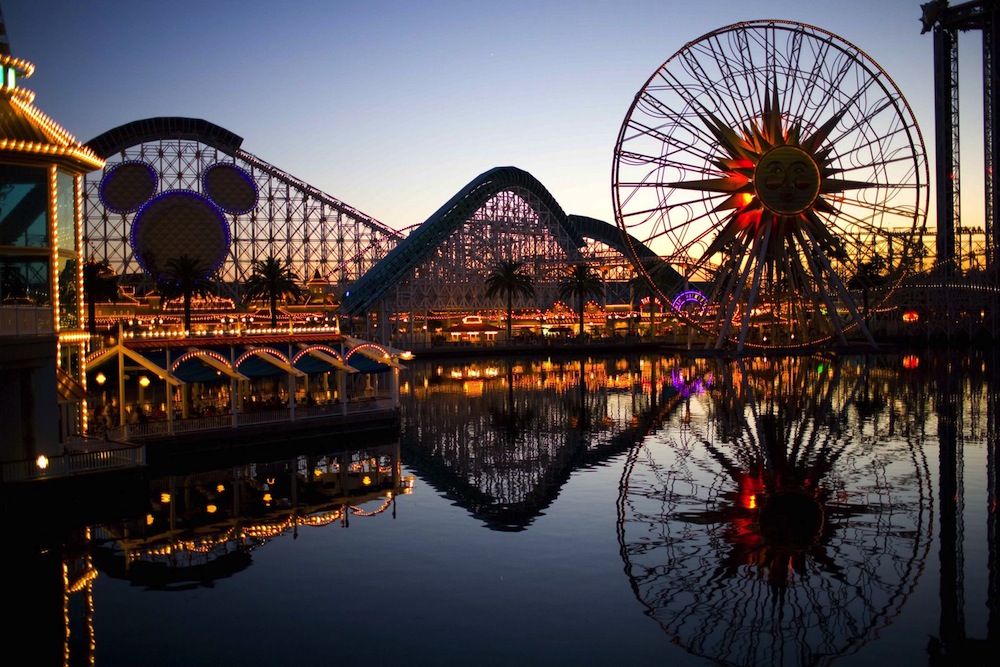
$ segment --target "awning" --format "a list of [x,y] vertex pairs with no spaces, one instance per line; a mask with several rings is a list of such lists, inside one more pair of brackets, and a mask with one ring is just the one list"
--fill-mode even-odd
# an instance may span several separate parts
[[[370,342],[348,336],[344,336],[344,342],[352,349],[361,347],[358,352],[378,361],[383,361],[384,355],[373,348]],[[393,358],[400,358],[407,360],[412,358],[412,352],[395,348],[388,345],[380,345],[378,346],[382,348]]]
[[[185,383],[210,383],[219,381],[223,375],[230,378],[241,379],[247,379],[246,377],[233,371],[228,364],[221,362],[207,353],[189,356],[178,365],[175,363],[185,355],[202,350],[190,347],[185,349],[171,348],[170,365],[176,367],[172,375]],[[142,350],[142,355],[150,362],[159,366],[167,367],[166,349],[161,349]]]
[[347,337],[345,339],[351,347],[346,355],[351,366],[363,371],[368,370],[356,363],[358,353],[371,360],[383,365],[395,368],[403,368],[391,355],[394,354],[400,355],[405,354],[405,352],[386,347],[387,353],[383,352],[370,343],[366,343],[354,338]]
[[250,380],[247,376],[233,369],[228,365],[209,355],[205,354],[197,357],[198,360],[224,374],[236,380]]
[[92,398],[80,382],[75,379],[60,368],[57,367],[57,389],[60,402],[74,402],[88,400]]
[[354,368],[356,372],[371,373],[377,373],[389,371],[391,367],[388,363],[389,359],[383,360],[376,360],[360,354],[353,354],[348,359],[348,363]]
[[243,359],[239,365],[240,372],[251,377],[270,377],[284,373],[291,374],[297,377],[305,377],[306,373],[289,364],[280,357],[266,350],[249,348],[245,351],[251,354]]
[[[308,346],[300,345],[299,347],[305,350],[307,355],[333,368],[350,373],[355,373],[359,371],[355,368],[345,363],[339,359],[321,350],[313,349],[306,349]],[[318,372],[326,368],[314,370],[311,372]],[[297,363],[301,364],[304,360],[304,358]],[[311,370],[307,368],[302,370]]]
[[153,362],[145,355],[127,348],[120,343],[99,353],[87,361],[88,368],[94,368],[116,358],[119,354],[138,364],[161,379],[174,386],[185,385],[184,381],[176,377],[161,365]]
[[257,350],[253,353],[258,357],[297,377],[305,377],[307,374],[291,365],[273,354],[264,350]]

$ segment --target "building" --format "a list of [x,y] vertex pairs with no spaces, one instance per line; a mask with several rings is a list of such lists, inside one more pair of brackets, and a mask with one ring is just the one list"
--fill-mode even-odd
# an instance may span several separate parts
[[4,406],[0,413],[0,463],[37,460],[62,454],[64,441],[78,430],[86,393],[84,373],[84,354],[87,335],[83,326],[82,200],[85,174],[104,166],[102,159],[34,105],[34,94],[20,83],[33,74],[34,65],[11,54],[4,24],[0,15],[0,232],[0,386],[4,395]]

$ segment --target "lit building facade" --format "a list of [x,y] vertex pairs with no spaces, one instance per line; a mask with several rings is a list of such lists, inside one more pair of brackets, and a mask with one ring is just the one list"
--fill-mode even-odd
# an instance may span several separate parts
[[85,398],[84,355],[87,342],[83,316],[82,213],[83,176],[103,166],[105,162],[32,104],[35,94],[19,85],[34,72],[33,64],[12,56],[0,21],[0,182],[0,388],[5,406],[0,411],[0,463],[37,459],[41,456],[60,455],[68,435],[79,431]]

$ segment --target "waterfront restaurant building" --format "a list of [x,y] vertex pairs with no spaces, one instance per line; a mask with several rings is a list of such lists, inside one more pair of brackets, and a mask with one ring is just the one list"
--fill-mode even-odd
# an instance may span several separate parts
[[46,457],[61,456],[68,435],[79,431],[85,393],[84,354],[87,337],[83,320],[82,193],[84,175],[104,166],[104,161],[33,105],[35,95],[20,84],[34,72],[33,64],[11,56],[8,41],[0,19],[0,223],[0,388],[3,394],[0,412],[0,464],[16,461],[44,461]]

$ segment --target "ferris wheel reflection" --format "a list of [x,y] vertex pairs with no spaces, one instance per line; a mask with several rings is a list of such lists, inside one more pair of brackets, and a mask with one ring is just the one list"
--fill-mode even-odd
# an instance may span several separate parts
[[719,361],[703,391],[690,391],[676,419],[632,449],[622,477],[619,496],[619,541],[626,572],[638,600],[676,644],[724,665],[780,665],[823,664],[863,647],[899,613],[924,570],[930,549],[929,524],[932,518],[928,469],[916,437],[890,419],[879,419],[878,394],[867,369],[806,358],[775,361]]

